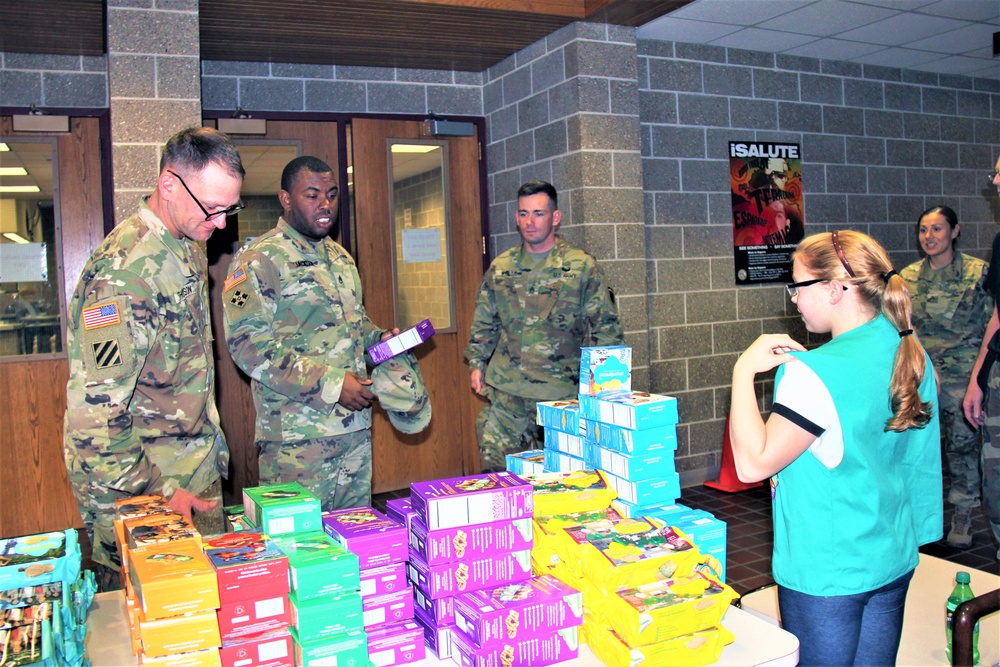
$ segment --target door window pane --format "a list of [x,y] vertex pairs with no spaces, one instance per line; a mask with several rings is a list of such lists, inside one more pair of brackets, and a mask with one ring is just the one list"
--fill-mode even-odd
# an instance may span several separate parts
[[57,171],[54,167],[57,152],[55,139],[38,138],[29,140],[0,137],[0,357],[61,353],[63,349],[61,266],[59,259],[60,228],[59,224]]
[[446,190],[447,144],[390,141],[390,182],[392,186],[393,236],[395,243],[394,281],[396,288],[396,323],[401,330],[429,318],[438,332],[452,330],[454,320],[449,249],[449,221]]

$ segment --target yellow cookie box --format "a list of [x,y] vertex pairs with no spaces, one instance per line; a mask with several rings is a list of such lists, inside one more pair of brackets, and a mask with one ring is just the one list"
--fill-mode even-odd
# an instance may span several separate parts
[[612,629],[628,646],[634,647],[661,642],[702,631],[719,625],[731,602],[739,596],[733,589],[710,575],[698,571],[687,575],[625,589],[609,595],[595,604],[591,610],[595,617]]
[[533,488],[534,517],[538,517],[592,511],[606,509],[617,496],[614,490],[609,484],[601,471],[593,470],[579,470],[581,471],[543,473],[536,475],[526,475],[522,478],[529,482]]
[[192,652],[156,657],[141,655],[139,664],[143,667],[222,667],[220,652],[218,648],[212,648]]
[[161,619],[147,620],[137,608],[137,617],[142,645],[142,654],[147,657],[157,657],[203,650],[209,648],[218,648],[222,644],[217,615],[214,610],[180,615]]
[[636,667],[640,665],[683,665],[687,667],[696,667],[713,663],[719,660],[725,646],[733,642],[735,638],[731,632],[720,626],[661,642],[630,648],[611,630],[596,631],[588,632],[588,642],[595,655],[608,667]]
[[187,542],[166,551],[162,545],[153,549],[139,548],[132,550],[130,557],[131,568],[130,573],[137,600],[146,619],[155,619],[187,613],[217,609],[220,605],[216,572],[208,559],[200,549]]

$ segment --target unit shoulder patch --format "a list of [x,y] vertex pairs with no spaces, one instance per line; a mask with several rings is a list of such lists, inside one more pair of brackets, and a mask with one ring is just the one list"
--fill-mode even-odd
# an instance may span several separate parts
[[110,299],[106,299],[85,308],[81,316],[81,352],[88,382],[99,382],[128,376],[134,371],[135,355],[130,329],[130,311],[126,295],[119,295]]

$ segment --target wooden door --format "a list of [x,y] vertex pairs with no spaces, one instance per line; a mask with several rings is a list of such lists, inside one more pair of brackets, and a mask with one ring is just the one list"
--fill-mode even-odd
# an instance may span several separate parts
[[[0,362],[0,537],[9,537],[84,526],[69,485],[63,453],[63,419],[66,408],[66,386],[68,379],[68,362],[64,351],[23,361],[11,360]],[[63,298],[68,304],[86,260],[105,237],[101,165],[100,122],[98,118],[71,118],[69,133],[57,135],[59,194],[61,241],[56,243],[63,272]],[[13,132],[10,117],[1,117],[0,136],[53,136]]]
[[362,281],[366,311],[372,320],[382,327],[403,326],[395,320],[399,312],[397,262],[399,251],[392,208],[393,184],[390,178],[389,144],[410,141],[441,144],[446,154],[444,174],[448,216],[447,251],[450,258],[448,281],[453,309],[451,326],[414,350],[431,399],[433,415],[429,427],[419,434],[405,435],[394,430],[381,407],[374,409],[373,438],[373,493],[379,493],[407,487],[409,482],[478,473],[481,467],[474,423],[482,402],[470,389],[469,370],[462,356],[468,341],[476,295],[483,271],[484,240],[482,236],[479,144],[476,136],[456,138],[432,137],[428,122],[354,119],[351,125],[358,267]]
[[[223,489],[226,503],[241,503],[242,488],[258,485],[259,473],[256,448],[254,443],[255,409],[248,377],[237,367],[230,354],[225,340],[221,294],[231,259],[240,246],[241,237],[240,216],[246,220],[246,215],[242,214],[228,222],[225,229],[216,231],[208,242],[210,293],[217,385],[217,399],[222,427],[231,453],[230,475]],[[288,160],[275,161],[266,157],[265,148],[287,147],[292,150],[281,151],[294,157],[305,155],[316,156],[328,163],[335,173],[339,175],[338,158],[337,123],[333,122],[301,122],[268,120],[266,136],[231,135],[241,153],[247,174],[242,193],[245,199],[255,196],[260,201],[272,196],[275,207],[269,227],[276,225],[280,209],[277,201],[281,172]]]

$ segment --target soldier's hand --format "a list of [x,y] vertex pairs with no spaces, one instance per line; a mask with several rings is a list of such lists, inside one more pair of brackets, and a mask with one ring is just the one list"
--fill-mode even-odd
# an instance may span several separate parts
[[470,382],[472,390],[476,393],[482,395],[485,387],[484,375],[483,371],[477,369],[472,371],[470,375]]
[[399,335],[400,331],[398,328],[394,328],[383,332],[381,336],[380,341],[384,341],[397,335]]
[[345,376],[340,396],[339,403],[351,410],[361,410],[371,406],[372,402],[377,397],[367,388],[372,384],[372,380],[361,380],[355,373],[348,371]]
[[984,395],[982,390],[976,381],[972,381],[969,385],[963,401],[963,410],[966,418],[971,425],[976,428],[981,427],[984,421],[984,416],[982,406]]
[[170,507],[176,512],[184,516],[188,521],[192,521],[192,510],[203,512],[214,509],[218,501],[202,499],[183,489],[177,489],[169,500]]

